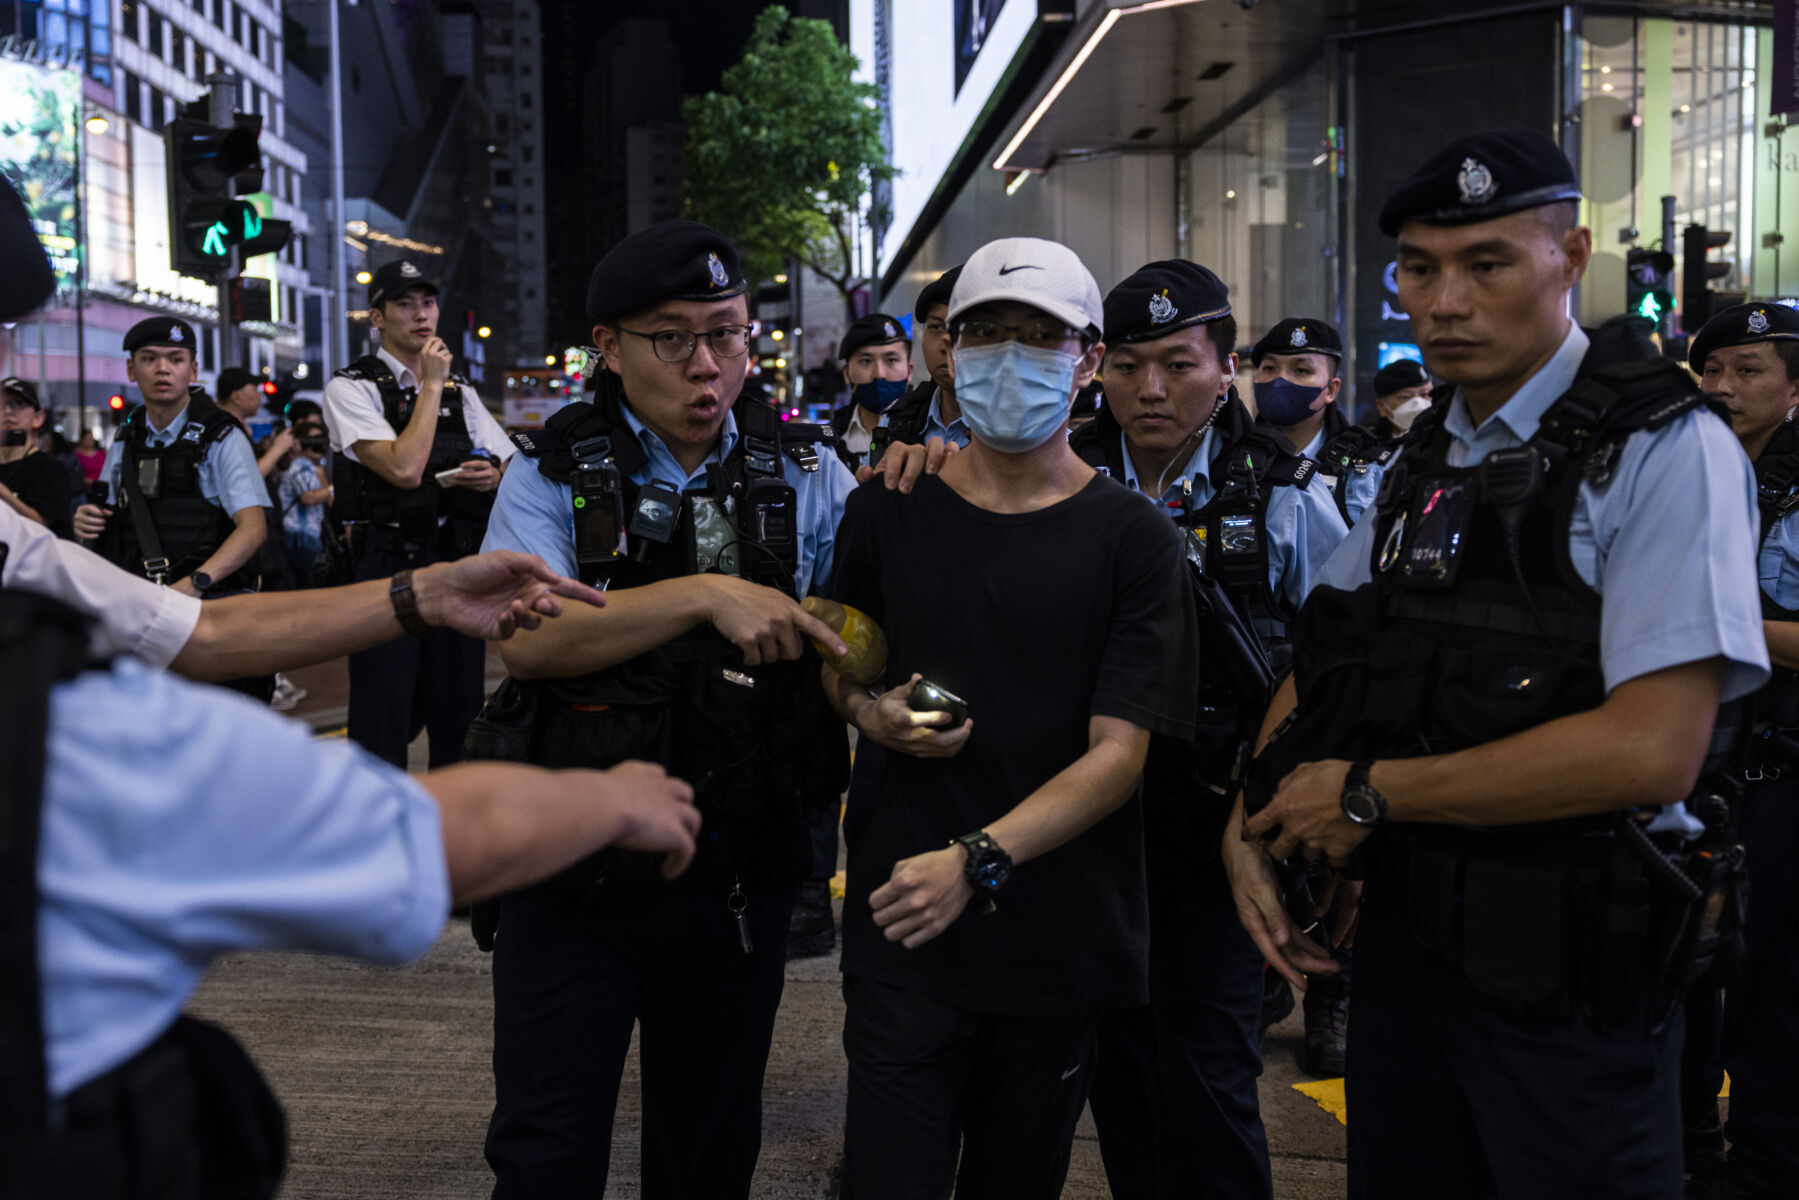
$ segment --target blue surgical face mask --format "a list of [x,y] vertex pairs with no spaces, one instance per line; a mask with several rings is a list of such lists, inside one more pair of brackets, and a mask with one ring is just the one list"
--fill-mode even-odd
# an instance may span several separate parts
[[1312,405],[1324,388],[1303,386],[1284,379],[1254,382],[1254,390],[1258,419],[1277,428],[1287,428],[1301,424],[1313,415]]
[[1056,433],[1066,418],[1071,404],[1078,355],[1006,341],[994,345],[954,349],[955,395],[972,435],[993,449],[1007,453],[1023,453],[1040,446]]
[[863,409],[883,414],[904,398],[909,386],[909,380],[894,380],[878,379],[853,386],[851,395],[853,402]]

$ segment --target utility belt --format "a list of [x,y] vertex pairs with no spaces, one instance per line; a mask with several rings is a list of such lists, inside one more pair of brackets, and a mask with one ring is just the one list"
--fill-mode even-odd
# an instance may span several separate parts
[[1739,960],[1747,894],[1743,849],[1729,837],[1728,798],[1713,794],[1697,805],[1707,816],[1707,832],[1690,846],[1674,846],[1662,835],[1649,835],[1631,815],[1482,832],[1397,822],[1382,827],[1366,844],[1368,912],[1393,913],[1419,948],[1442,968],[1461,975],[1484,1005],[1513,1017],[1556,1022],[1584,1018],[1598,1029],[1656,1029],[1666,1022],[1700,979],[1725,983]]
[[281,1108],[252,1061],[228,1032],[183,1015],[156,1041],[122,1065],[76,1089],[52,1110],[52,1131],[35,1141],[36,1154],[24,1167],[24,1198],[78,1196],[86,1200],[222,1197],[250,1200],[275,1196],[284,1170],[287,1150],[286,1125]]
[[[730,900],[749,891],[776,892],[803,878],[809,869],[806,818],[839,797],[848,777],[847,740],[818,690],[803,686],[818,672],[814,657],[768,667],[745,668],[732,645],[710,633],[678,640],[607,672],[570,681],[504,681],[468,728],[462,757],[536,763],[551,768],[606,769],[628,760],[654,761],[691,785],[705,823],[692,872],[703,887]],[[587,911],[610,909],[660,880],[661,856],[609,847],[539,884],[541,889]],[[476,906],[476,942],[489,949],[497,908]]]
[[344,528],[353,564],[359,565],[367,554],[374,551],[407,560],[418,560],[429,547],[435,551],[434,561],[448,561],[478,553],[485,538],[486,523],[450,518],[439,524],[435,513],[414,508],[402,512],[402,520],[394,523],[363,522],[345,523]]

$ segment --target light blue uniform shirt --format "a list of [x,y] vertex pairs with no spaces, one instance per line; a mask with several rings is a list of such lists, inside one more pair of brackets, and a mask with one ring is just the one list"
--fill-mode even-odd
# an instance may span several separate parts
[[[1346,476],[1340,479],[1326,475],[1318,482],[1327,489],[1341,488],[1345,491],[1344,501],[1351,527],[1359,524],[1362,514],[1374,505],[1388,463],[1368,463],[1351,467]],[[1323,428],[1300,453],[1316,460],[1326,441],[1326,435]]]
[[[1696,410],[1653,432],[1637,432],[1626,440],[1609,481],[1603,488],[1581,482],[1569,532],[1569,555],[1579,577],[1603,596],[1600,654],[1607,692],[1623,682],[1674,666],[1719,657],[1727,659],[1722,698],[1729,701],[1757,689],[1769,676],[1769,662],[1754,585],[1758,518],[1755,486],[1746,455],[1728,425]],[[1521,445],[1536,433],[1543,414],[1572,385],[1590,341],[1574,323],[1558,352],[1477,430],[1458,389],[1444,422],[1451,439],[1446,461],[1455,468],[1475,465],[1493,450]],[[1362,521],[1327,564],[1318,582],[1349,591],[1370,580],[1376,521]]]
[[1760,548],[1758,560],[1759,581],[1763,592],[1776,604],[1787,609],[1799,609],[1799,511],[1794,511],[1774,522]]
[[[578,574],[571,486],[548,480],[532,462],[527,469],[511,469],[502,477],[482,550],[508,549],[537,554],[556,571],[573,578]],[[820,446],[817,471],[807,471],[783,452],[780,456],[785,479],[796,493],[800,543],[795,584],[799,596],[807,595],[814,579],[828,579],[832,565],[835,534],[848,493],[856,486],[854,477],[829,448]],[[629,477],[639,487],[657,479],[674,484],[678,492],[706,487],[706,463],[723,463],[740,439],[734,413],[727,413],[718,444],[692,475],[682,468],[665,442],[638,419],[627,404],[622,407],[628,424],[640,441],[648,463]]]
[[50,1092],[57,1098],[134,1056],[171,1024],[215,957],[241,949],[300,949],[388,964],[408,962],[434,945],[448,912],[449,894],[439,809],[420,785],[348,742],[314,742],[308,730],[237,694],[176,679],[123,657],[107,672],[90,672],[52,691],[39,855],[39,960]]
[[[938,387],[933,393],[922,432],[921,443],[927,445],[932,438],[938,438],[947,443],[953,443],[964,449],[970,444],[971,434],[964,418],[959,414],[955,420],[946,424],[942,416],[942,391]],[[883,414],[878,424],[884,427],[889,423],[887,414]]]
[[[1285,597],[1296,612],[1319,572],[1348,532],[1327,490],[1314,477],[1307,487],[1279,486],[1272,488],[1264,520],[1269,562],[1269,585],[1272,592]],[[1194,452],[1162,493],[1161,501],[1175,517],[1183,497],[1183,484],[1191,478],[1193,506],[1196,510],[1212,499],[1217,490],[1207,473],[1216,453],[1217,430],[1209,427]],[[1125,474],[1123,482],[1134,490],[1143,491],[1127,446],[1121,433],[1121,454]]]
[[[204,498],[218,505],[229,515],[246,508],[269,506],[270,498],[258,470],[256,457],[248,439],[241,430],[233,429],[207,449],[198,466],[200,489]],[[107,483],[111,502],[117,503],[121,493],[120,473],[124,443],[121,436],[109,447],[99,478]],[[147,445],[155,447],[171,445],[188,425],[186,407],[164,429],[158,430],[146,419]]]

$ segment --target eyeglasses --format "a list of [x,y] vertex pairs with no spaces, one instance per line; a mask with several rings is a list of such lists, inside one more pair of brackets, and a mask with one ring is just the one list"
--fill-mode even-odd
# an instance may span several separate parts
[[1020,341],[1031,347],[1049,349],[1061,349],[1070,341],[1078,337],[1085,341],[1084,335],[1063,323],[1051,321],[1035,321],[1020,326],[976,319],[953,322],[949,329],[957,343],[969,347],[993,345],[1005,341]]
[[753,325],[727,325],[702,333],[683,330],[668,330],[646,333],[620,327],[620,331],[649,340],[657,357],[664,362],[684,362],[691,358],[700,338],[704,337],[711,352],[719,358],[735,358],[746,353],[748,340],[754,329]]

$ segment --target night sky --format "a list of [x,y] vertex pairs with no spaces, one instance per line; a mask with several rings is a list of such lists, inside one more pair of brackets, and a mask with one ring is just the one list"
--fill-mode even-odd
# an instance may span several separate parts
[[[542,27],[545,142],[551,164],[557,162],[557,147],[582,147],[582,81],[597,42],[622,21],[635,17],[666,20],[681,55],[683,92],[690,95],[715,90],[722,72],[739,57],[762,5],[742,0],[612,0],[542,0]],[[592,263],[552,257],[549,270],[549,314],[551,329],[571,338],[586,325],[580,305]],[[553,175],[546,200],[549,245],[580,245],[580,238],[570,236],[569,225],[581,221],[584,211],[578,190],[559,186]]]

